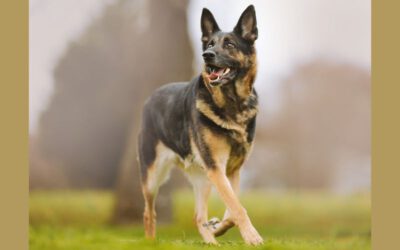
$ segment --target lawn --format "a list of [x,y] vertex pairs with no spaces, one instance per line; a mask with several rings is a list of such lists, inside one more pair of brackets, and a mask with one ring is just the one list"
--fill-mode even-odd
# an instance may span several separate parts
[[[244,245],[237,229],[233,229],[223,236],[219,238],[220,246],[209,246],[202,243],[193,223],[193,200],[191,192],[183,191],[174,194],[174,218],[172,224],[163,224],[158,226],[158,235],[156,241],[148,241],[143,238],[143,230],[141,225],[115,226],[109,224],[113,203],[112,193],[95,191],[35,191],[30,193],[30,229],[29,244],[31,250],[47,250],[70,249],[84,250],[99,249],[109,250],[128,249],[164,249],[168,250],[181,249],[236,249],[301,250],[305,249],[326,250],[358,250],[371,249],[370,232],[370,199],[368,194],[362,194],[347,196],[339,196],[331,194],[314,192],[275,194],[260,192],[243,193],[241,199],[254,223],[265,240],[265,245],[258,247],[249,247]],[[222,217],[223,212],[223,205],[214,194],[210,202],[210,215]]]

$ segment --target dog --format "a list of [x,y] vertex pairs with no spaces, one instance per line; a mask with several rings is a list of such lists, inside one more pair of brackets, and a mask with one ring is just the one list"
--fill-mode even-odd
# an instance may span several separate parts
[[[201,17],[202,44],[204,64],[201,74],[189,82],[167,84],[155,91],[145,102],[142,113],[142,121],[138,139],[138,151],[141,179],[141,185],[145,203],[143,218],[146,238],[155,238],[156,226],[155,200],[160,186],[168,179],[170,170],[177,166],[181,168],[193,186],[195,198],[195,221],[200,234],[206,243],[217,244],[216,237],[222,235],[233,226],[237,225],[246,244],[255,245],[263,244],[263,240],[251,222],[246,210],[241,204],[238,198],[240,169],[252,148],[255,132],[257,109],[257,94],[253,86],[257,69],[255,42],[258,36],[255,8],[250,4],[241,15],[232,32],[221,32],[211,12],[204,7]],[[207,201],[213,185],[227,208],[222,220],[208,220]]]

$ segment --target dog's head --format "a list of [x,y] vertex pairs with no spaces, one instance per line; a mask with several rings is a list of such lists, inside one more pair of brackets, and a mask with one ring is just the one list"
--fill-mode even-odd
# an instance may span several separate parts
[[206,82],[214,87],[228,83],[233,82],[237,79],[245,77],[251,71],[255,71],[255,52],[254,43],[258,35],[255,10],[253,5],[249,5],[241,15],[237,24],[231,32],[224,32],[220,30],[212,14],[208,9],[204,8],[201,17],[202,43],[203,50],[204,68],[202,75]]

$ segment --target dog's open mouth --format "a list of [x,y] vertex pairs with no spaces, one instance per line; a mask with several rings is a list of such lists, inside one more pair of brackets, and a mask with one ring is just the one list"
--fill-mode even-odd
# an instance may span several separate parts
[[219,84],[219,83],[223,83],[223,80],[228,80],[231,78],[234,71],[232,68],[228,67],[221,67],[213,65],[206,65],[206,68],[207,76],[209,79],[211,84],[215,86]]

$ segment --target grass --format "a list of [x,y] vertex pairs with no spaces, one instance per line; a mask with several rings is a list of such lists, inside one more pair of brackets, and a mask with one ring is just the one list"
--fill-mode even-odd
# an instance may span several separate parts
[[[254,223],[266,242],[262,247],[249,247],[244,245],[237,228],[233,229],[219,239],[220,246],[209,246],[202,243],[193,223],[193,200],[191,192],[179,192],[174,195],[174,218],[172,224],[162,224],[158,226],[158,236],[156,241],[148,241],[143,238],[143,230],[141,225],[115,226],[108,224],[113,206],[113,196],[110,192],[87,191],[83,192],[63,191],[35,191],[30,194],[30,231],[29,244],[31,250],[50,250],[72,249],[81,250],[102,249],[106,250],[141,249],[163,249],[167,250],[192,249],[234,249],[303,250],[309,249],[316,250],[360,250],[371,249],[370,234],[370,200],[368,195],[336,196],[331,194],[310,192],[300,193],[273,194],[260,192],[244,193],[241,199]],[[223,213],[223,205],[214,195],[210,202],[210,215],[217,215],[221,217]]]

